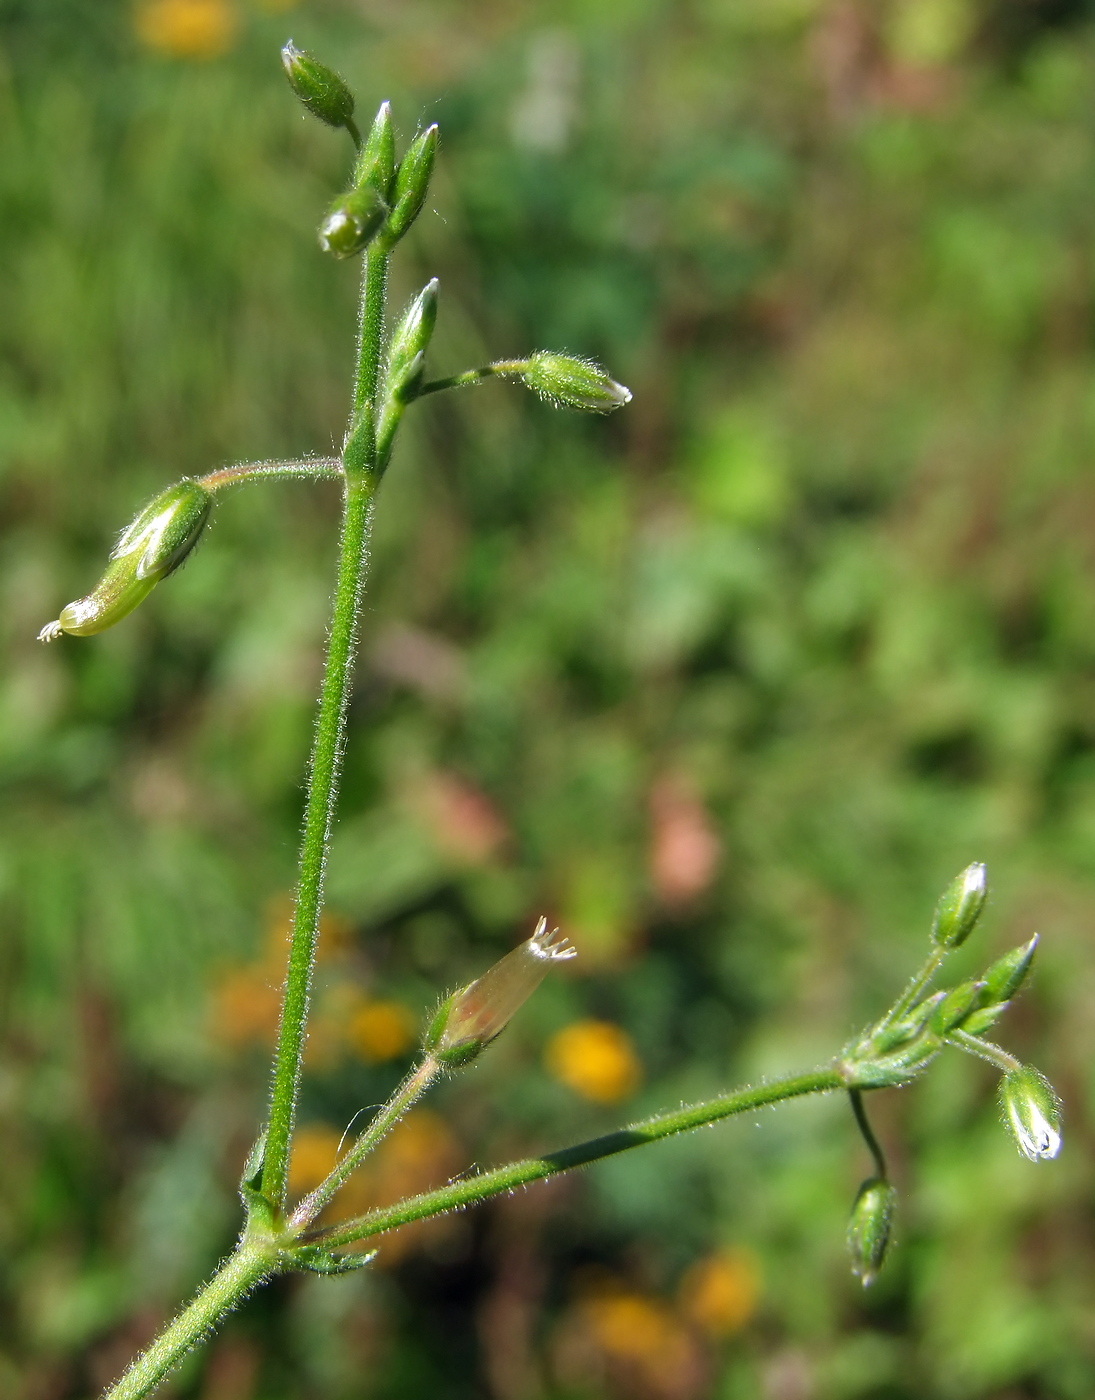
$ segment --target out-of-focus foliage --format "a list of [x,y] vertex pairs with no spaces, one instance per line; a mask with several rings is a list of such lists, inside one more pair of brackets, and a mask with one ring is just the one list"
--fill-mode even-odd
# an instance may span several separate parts
[[277,51],[289,33],[352,80],[362,112],[389,96],[404,133],[437,119],[443,139],[432,203],[400,254],[397,294],[442,279],[434,373],[547,347],[599,358],[636,395],[607,423],[554,412],[510,385],[416,405],[383,489],[294,1184],[313,1185],[352,1115],[386,1094],[439,992],[474,977],[547,911],[581,949],[574,973],[548,982],[491,1051],[404,1123],[353,1189],[355,1207],[766,1073],[816,1064],[888,1001],[921,955],[936,894],[971,859],[988,861],[994,896],[969,966],[1043,931],[1038,971],[1000,1037],[1051,1075],[1066,1101],[1061,1161],[1031,1167],[998,1130],[991,1072],[947,1058],[919,1086],[872,1100],[902,1193],[896,1248],[867,1295],[843,1257],[844,1220],[868,1164],[841,1102],[805,1103],[641,1152],[467,1216],[408,1230],[361,1276],[284,1280],[251,1301],[170,1392],[202,1400],[634,1397],[638,1400],[1086,1400],[1095,1386],[1090,1143],[1095,1019],[1095,24],[1081,0],[615,0],[519,4],[512,0],[4,0],[0,8],[0,196],[2,200],[0,673],[0,1118],[0,1394],[80,1400],[115,1372],[230,1242],[239,1219],[232,1184],[260,1116],[333,546],[334,500],[322,485],[255,488],[224,502],[197,557],[114,632],[40,648],[35,631],[97,578],[112,534],[163,485],[224,462],[329,450],[343,430],[354,329],[354,272],[321,256],[313,232],[350,160],[347,139],[304,118],[281,79]]

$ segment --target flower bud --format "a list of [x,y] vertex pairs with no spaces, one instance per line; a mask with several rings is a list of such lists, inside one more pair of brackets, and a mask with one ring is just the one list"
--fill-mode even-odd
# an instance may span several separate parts
[[874,1281],[882,1265],[890,1239],[892,1220],[897,1198],[896,1189],[887,1181],[878,1177],[869,1179],[862,1184],[855,1200],[848,1227],[847,1241],[852,1263],[852,1270],[866,1288]]
[[356,189],[366,185],[373,187],[387,203],[393,181],[395,169],[395,144],[390,105],[385,101],[380,106],[369,133],[362,147],[355,167],[352,184]]
[[982,863],[974,863],[967,867],[950,885],[940,900],[935,913],[931,935],[933,942],[939,947],[955,948],[961,945],[973,930],[983,909],[987,896],[986,869]]
[[1051,1159],[1057,1156],[1061,1143],[1059,1100],[1048,1080],[1032,1067],[1024,1066],[1006,1073],[1000,1083],[999,1094],[1003,1119],[1022,1153],[1032,1161]]
[[354,96],[342,78],[334,71],[299,49],[289,40],[281,51],[282,64],[291,87],[306,108],[320,120],[333,127],[345,127],[351,121],[355,105]]
[[405,234],[419,214],[426,196],[433,169],[438,139],[438,129],[435,123],[416,137],[409,147],[400,163],[396,173],[391,195],[391,213],[383,230],[386,243],[393,245]]
[[632,396],[627,388],[615,382],[594,362],[560,354],[538,351],[514,370],[526,386],[558,405],[581,410],[607,413],[628,403]]
[[38,639],[48,642],[65,633],[82,636],[95,634],[108,628],[131,612],[159,581],[178,568],[196,544],[207,521],[212,501],[210,493],[197,482],[186,478],[164,491],[139,513],[120,538],[110,557],[106,571],[91,594],[64,607],[59,618],[42,629]]
[[425,1049],[443,1063],[453,1066],[464,1064],[474,1058],[500,1033],[515,1013],[541,982],[551,965],[576,957],[576,950],[564,939],[553,941],[558,930],[547,931],[546,919],[541,917],[532,936],[492,966],[478,979],[446,1000],[439,1009],[426,1035]]
[[395,398],[404,403],[413,398],[421,382],[424,355],[433,333],[437,315],[438,281],[435,277],[424,287],[410,304],[390,341],[384,391],[385,398]]
[[343,194],[333,203],[318,231],[320,246],[327,252],[340,259],[349,258],[361,252],[380,229],[387,212],[387,206],[378,190],[367,183]]
[[933,1012],[929,1022],[931,1029],[939,1035],[943,1035],[960,1024],[979,1003],[983,992],[983,983],[976,981],[968,981],[958,985],[945,995]]
[[1039,941],[1039,935],[1035,934],[1029,942],[1011,951],[992,964],[983,976],[985,991],[982,999],[986,1004],[1007,1002],[1019,989],[1029,972]]

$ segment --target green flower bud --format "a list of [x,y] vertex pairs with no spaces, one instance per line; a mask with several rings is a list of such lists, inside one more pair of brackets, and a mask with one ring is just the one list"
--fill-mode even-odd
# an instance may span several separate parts
[[437,148],[438,129],[435,123],[415,138],[400,163],[396,173],[391,195],[391,213],[384,228],[384,238],[390,246],[402,238],[421,211],[429,186]]
[[318,231],[320,246],[327,252],[340,259],[349,258],[361,252],[378,232],[387,213],[387,206],[378,190],[370,184],[364,184],[342,195],[333,203]]
[[1032,1067],[1024,1066],[1006,1073],[1000,1083],[999,1096],[1003,1120],[1022,1153],[1033,1162],[1057,1157],[1061,1144],[1060,1103],[1055,1092],[1047,1079]]
[[961,1023],[980,1002],[984,988],[983,983],[971,980],[960,984],[945,995],[933,1012],[930,1021],[931,1030],[942,1036]]
[[537,352],[514,370],[528,387],[555,404],[581,410],[607,413],[628,403],[632,396],[627,388],[615,382],[594,362],[551,352]]
[[437,315],[438,281],[435,277],[424,287],[410,304],[390,341],[384,391],[385,397],[393,397],[403,402],[412,400],[422,380],[423,359],[433,333]]
[[906,1044],[919,1035],[939,1004],[948,993],[940,991],[920,1002],[904,1019],[888,1024],[883,1024],[869,1035],[869,1043],[873,1051],[880,1053],[888,1052]]
[[380,107],[358,157],[352,183],[356,189],[366,185],[372,186],[387,203],[395,172],[395,145],[390,104],[384,101]]
[[992,964],[983,977],[985,988],[982,1000],[986,1003],[1005,1003],[1018,991],[1030,970],[1039,940],[1039,935],[1035,934],[1029,942],[1011,951]]
[[320,120],[333,127],[345,127],[351,123],[355,105],[354,96],[344,81],[337,73],[294,45],[290,39],[281,51],[282,64],[291,87],[306,108]]
[[853,1272],[866,1288],[874,1281],[883,1263],[890,1239],[893,1215],[897,1198],[896,1190],[889,1182],[880,1178],[870,1178],[862,1184],[855,1200],[848,1227],[847,1238]]
[[211,494],[197,482],[186,478],[160,494],[142,510],[123,533],[110,556],[106,572],[92,593],[64,607],[59,618],[42,629],[38,639],[48,643],[64,633],[83,636],[103,631],[130,613],[162,579],[178,568],[197,543],[207,521],[212,502]]
[[546,920],[541,917],[532,936],[496,963],[481,977],[446,1000],[439,1009],[425,1037],[424,1048],[437,1059],[450,1066],[462,1065],[474,1058],[501,1032],[515,1013],[541,982],[551,966],[576,956],[576,950],[564,939],[554,942],[558,929],[548,932]]
[[973,930],[982,912],[987,896],[986,869],[982,863],[973,863],[955,878],[942,897],[936,909],[931,935],[933,942],[939,947],[955,948],[961,945]]

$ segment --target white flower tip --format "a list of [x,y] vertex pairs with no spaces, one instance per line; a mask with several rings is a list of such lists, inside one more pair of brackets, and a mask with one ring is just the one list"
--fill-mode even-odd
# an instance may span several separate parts
[[54,620],[43,627],[37,635],[37,640],[43,643],[49,643],[59,638],[62,634],[62,628],[59,620]]
[[555,938],[559,933],[558,927],[548,932],[546,918],[541,916],[532,935],[527,942],[528,949],[535,957],[548,961],[563,961],[573,959],[577,954],[577,949],[572,946],[566,938]]

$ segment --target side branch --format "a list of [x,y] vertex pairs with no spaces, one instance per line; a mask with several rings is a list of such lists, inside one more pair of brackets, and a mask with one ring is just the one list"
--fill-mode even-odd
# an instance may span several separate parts
[[438,1215],[637,1147],[739,1114],[795,1097],[841,1089],[845,1085],[839,1070],[829,1068],[748,1088],[673,1112],[540,1157],[513,1163],[373,1211],[310,1237],[316,1242],[331,1249],[384,1233],[416,1220]]

